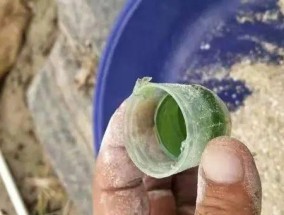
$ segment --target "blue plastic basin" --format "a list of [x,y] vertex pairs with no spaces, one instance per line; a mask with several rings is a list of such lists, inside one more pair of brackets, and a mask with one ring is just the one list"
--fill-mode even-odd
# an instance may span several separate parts
[[[215,90],[233,112],[237,109],[251,92],[249,88],[242,82],[231,78],[229,72],[231,66],[237,62],[245,58],[258,61],[271,61],[276,64],[283,60],[281,56],[268,51],[262,46],[261,41],[270,43],[280,47],[284,47],[284,19],[276,0],[151,0],[129,0],[125,5],[111,33],[100,63],[94,105],[94,129],[96,150],[98,152],[105,129],[112,114],[122,101],[130,95],[137,78],[147,76],[152,76],[154,81],[161,82],[198,83]],[[273,13],[278,14],[275,19],[257,20],[255,14]],[[252,17],[251,19],[243,17]]]

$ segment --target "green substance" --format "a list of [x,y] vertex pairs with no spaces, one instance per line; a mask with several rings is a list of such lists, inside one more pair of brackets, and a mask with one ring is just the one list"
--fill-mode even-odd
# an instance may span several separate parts
[[156,131],[159,141],[162,146],[162,148],[167,155],[174,159],[177,159],[181,152],[181,146],[182,142],[186,139],[186,127],[184,118],[182,113],[178,105],[171,95],[167,95],[161,102],[157,109],[155,119]]
[[[219,136],[222,136],[227,133],[228,119],[227,121],[226,116],[222,110],[222,109],[218,101],[212,92],[205,90],[203,90],[200,96],[204,99],[204,107],[206,107],[206,111],[204,111],[204,114],[208,114],[208,111],[210,111],[210,116],[211,116],[208,120],[201,123],[202,127],[208,130],[211,128],[211,133],[207,132],[209,136],[209,140],[213,139]],[[198,90],[199,86],[195,86]],[[202,105],[197,103],[196,101],[196,105]],[[205,131],[204,134],[206,133]]]

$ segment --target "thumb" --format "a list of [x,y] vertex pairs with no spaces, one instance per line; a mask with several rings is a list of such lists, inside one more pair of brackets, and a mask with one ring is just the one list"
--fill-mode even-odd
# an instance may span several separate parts
[[222,215],[260,215],[261,209],[261,185],[258,173],[252,156],[246,146],[237,140],[227,137],[220,137],[210,141],[202,156],[201,163],[199,167],[198,180],[198,191],[196,209],[195,215],[215,214]]

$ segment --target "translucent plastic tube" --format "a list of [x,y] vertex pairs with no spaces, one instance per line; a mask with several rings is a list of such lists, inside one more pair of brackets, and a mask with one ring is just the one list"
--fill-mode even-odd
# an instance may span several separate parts
[[124,130],[126,139],[126,149],[131,159],[138,168],[147,175],[157,178],[163,178],[196,166],[199,164],[201,155],[207,143],[212,139],[218,136],[226,135],[230,135],[231,126],[229,112],[227,108],[220,98],[211,91],[201,86],[197,85],[165,84],[151,83],[149,78],[144,78],[138,80],[132,93],[128,100],[126,114],[126,121]]

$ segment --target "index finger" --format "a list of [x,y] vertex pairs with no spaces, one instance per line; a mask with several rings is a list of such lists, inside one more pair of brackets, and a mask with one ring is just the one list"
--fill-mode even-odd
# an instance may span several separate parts
[[124,102],[119,109],[115,113],[110,121],[104,137],[101,150],[96,163],[94,186],[94,210],[95,214],[103,215],[104,214],[113,215],[146,214],[157,215],[161,213],[165,215],[175,215],[175,205],[174,198],[171,191],[171,181],[167,179],[165,180],[149,179],[136,167],[130,159],[124,146],[125,142],[123,132],[125,109],[126,104]]
[[124,146],[123,131],[123,127],[125,104],[122,104],[112,117],[110,121],[102,142],[101,150],[97,158],[96,164],[94,184],[94,211],[98,214],[132,214],[133,210],[142,211],[143,207],[147,207],[146,191],[143,189],[142,180],[143,175],[134,165],[128,156]]

